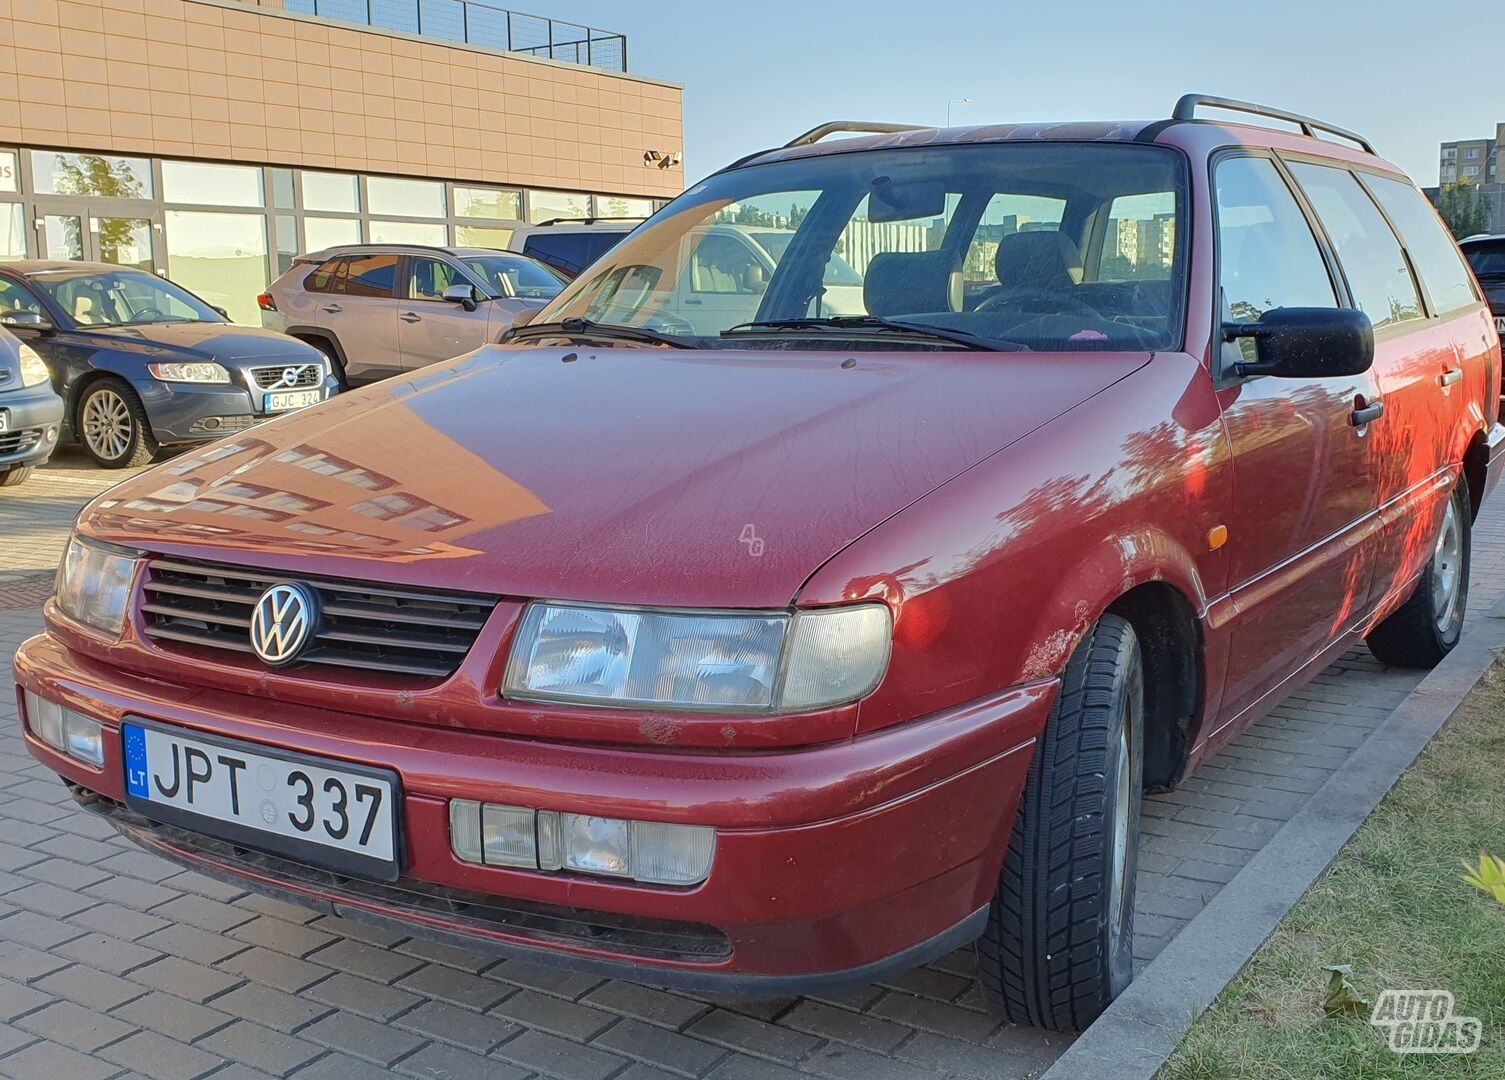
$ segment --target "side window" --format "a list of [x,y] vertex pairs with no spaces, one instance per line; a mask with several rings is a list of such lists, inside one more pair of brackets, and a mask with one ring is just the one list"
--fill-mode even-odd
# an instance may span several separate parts
[[607,232],[546,233],[542,232],[528,237],[524,244],[524,253],[559,270],[572,278],[576,276],[613,246],[626,234]]
[[[1314,235],[1292,192],[1271,160],[1258,157],[1235,157],[1222,160],[1215,173],[1219,279],[1227,319],[1255,322],[1270,310],[1282,307],[1337,307],[1335,291]],[[1249,360],[1254,360],[1252,339],[1239,342]]]
[[1437,312],[1442,315],[1470,305],[1479,300],[1458,248],[1426,198],[1409,183],[1399,180],[1366,175],[1363,181],[1394,223]]
[[1132,281],[1169,281],[1176,250],[1175,224],[1176,214],[1176,196],[1173,191],[1134,194],[1115,197],[1109,207],[1107,227],[1099,263],[1093,281],[1117,283]]
[[342,258],[334,258],[324,262],[304,278],[304,288],[309,292],[329,293],[343,291],[340,283],[347,260]]
[[750,246],[735,235],[713,232],[702,238],[692,256],[690,265],[692,291],[701,293],[752,294],[763,292],[766,286],[766,267],[756,256]]
[[1422,317],[1421,302],[1401,245],[1377,207],[1351,172],[1340,168],[1295,162],[1290,169],[1307,195],[1330,238],[1359,309],[1369,316],[1376,329]]
[[445,290],[453,284],[470,284],[457,269],[445,262],[434,258],[413,256],[409,258],[409,283],[408,294],[411,299],[419,300],[442,301]]
[[41,304],[27,289],[7,279],[0,278],[0,316],[16,312],[26,312],[46,316]]
[[999,284],[997,265],[998,249],[1003,238],[1019,232],[1058,231],[1066,208],[1066,200],[1049,197],[1004,193],[991,195],[969,245],[964,261],[964,282],[968,289],[982,288]]
[[350,257],[343,291],[346,295],[389,298],[393,296],[398,259],[396,255],[377,254]]

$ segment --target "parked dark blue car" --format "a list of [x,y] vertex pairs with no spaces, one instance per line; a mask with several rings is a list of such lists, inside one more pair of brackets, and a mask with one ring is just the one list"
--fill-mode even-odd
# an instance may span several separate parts
[[57,444],[64,410],[62,401],[53,388],[47,368],[37,353],[9,332],[0,328],[0,487],[14,486],[26,481],[36,465],[46,462]]
[[54,386],[65,402],[65,428],[101,466],[116,468],[149,463],[163,446],[214,439],[246,429],[266,419],[322,401],[338,391],[324,356],[313,347],[280,333],[230,323],[223,313],[168,280],[137,269],[94,263],[24,261],[0,265],[0,322],[34,348],[50,368]]

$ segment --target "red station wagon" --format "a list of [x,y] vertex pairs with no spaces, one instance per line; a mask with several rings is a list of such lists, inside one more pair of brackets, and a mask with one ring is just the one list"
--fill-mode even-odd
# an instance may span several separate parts
[[[658,985],[773,997],[874,978],[975,941],[983,986],[1004,1017],[1049,1028],[1084,1026],[1129,982],[1141,791],[1168,787],[1361,638],[1385,663],[1433,666],[1458,642],[1467,597],[1470,525],[1501,471],[1500,343],[1476,282],[1421,193],[1359,137],[1307,117],[1192,95],[1166,121],[925,129],[833,124],[700,181],[591,267],[511,340],[195,451],[105,492],[80,517],[40,634],[14,660],[28,747],[84,804],[147,848],[213,876],[339,914]],[[725,223],[787,233],[772,270],[742,265]],[[1294,132],[1196,118],[1206,105],[1292,121]]]

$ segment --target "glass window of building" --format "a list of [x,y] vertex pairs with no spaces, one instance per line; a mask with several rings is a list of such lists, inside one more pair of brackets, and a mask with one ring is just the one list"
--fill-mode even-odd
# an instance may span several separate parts
[[134,267],[149,272],[153,270],[151,220],[143,218],[112,217],[96,219],[99,260],[109,264]]
[[381,177],[368,177],[367,182],[368,211],[374,214],[407,217],[438,218],[446,215],[444,183]]
[[339,245],[360,243],[360,220],[345,218],[326,218],[309,216],[304,218],[304,252],[312,252]]
[[212,305],[225,308],[234,321],[254,325],[260,324],[256,298],[268,284],[268,248],[264,215],[170,210],[165,212],[168,277],[198,295]]
[[150,199],[155,195],[149,159],[104,155],[31,151],[34,188],[38,194],[81,195],[111,198]]
[[19,175],[17,154],[13,151],[0,151],[0,191],[9,192],[17,192],[19,188],[18,181]]
[[0,203],[0,259],[22,259],[27,256],[23,209],[21,203]]
[[374,243],[399,244],[414,244],[442,246],[446,243],[446,226],[441,223],[425,223],[370,220],[369,225],[369,242]]
[[624,218],[650,217],[655,210],[653,200],[645,198],[634,198],[622,196],[599,196],[595,197],[595,211],[597,216]]
[[577,193],[542,191],[529,192],[529,222],[538,223],[559,218],[583,218],[591,216],[592,196],[585,194]]
[[296,218],[290,215],[277,215],[275,219],[277,262],[276,274],[280,275],[290,269],[296,257],[300,253],[299,248]]
[[275,208],[290,210],[295,208],[294,185],[294,175],[293,170],[284,168],[273,168],[271,172],[273,196],[273,204]]
[[505,249],[514,231],[513,229],[504,227],[458,225],[454,226],[454,243],[458,246],[481,247]]
[[360,211],[358,178],[352,174],[303,171],[301,175],[303,191],[303,210],[308,211],[354,213]]
[[163,161],[161,165],[165,202],[207,205],[257,207],[264,205],[261,169],[256,167],[222,165],[180,161]]
[[83,224],[80,215],[46,215],[42,218],[43,224],[42,230],[45,247],[42,257],[50,259],[77,261],[84,259],[83,240]]
[[479,218],[516,221],[521,219],[521,193],[502,189],[455,186],[454,191],[454,215],[458,218]]

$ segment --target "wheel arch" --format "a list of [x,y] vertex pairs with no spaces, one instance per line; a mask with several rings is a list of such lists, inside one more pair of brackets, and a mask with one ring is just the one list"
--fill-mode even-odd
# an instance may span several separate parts
[[326,346],[333,351],[335,360],[340,370],[336,373],[342,383],[348,385],[348,367],[346,355],[338,338],[333,332],[319,327],[300,325],[288,326],[284,332],[288,335],[315,347]]
[[1463,475],[1467,483],[1470,506],[1470,522],[1476,519],[1480,510],[1485,487],[1489,448],[1486,431],[1476,430],[1472,436],[1462,458]]

